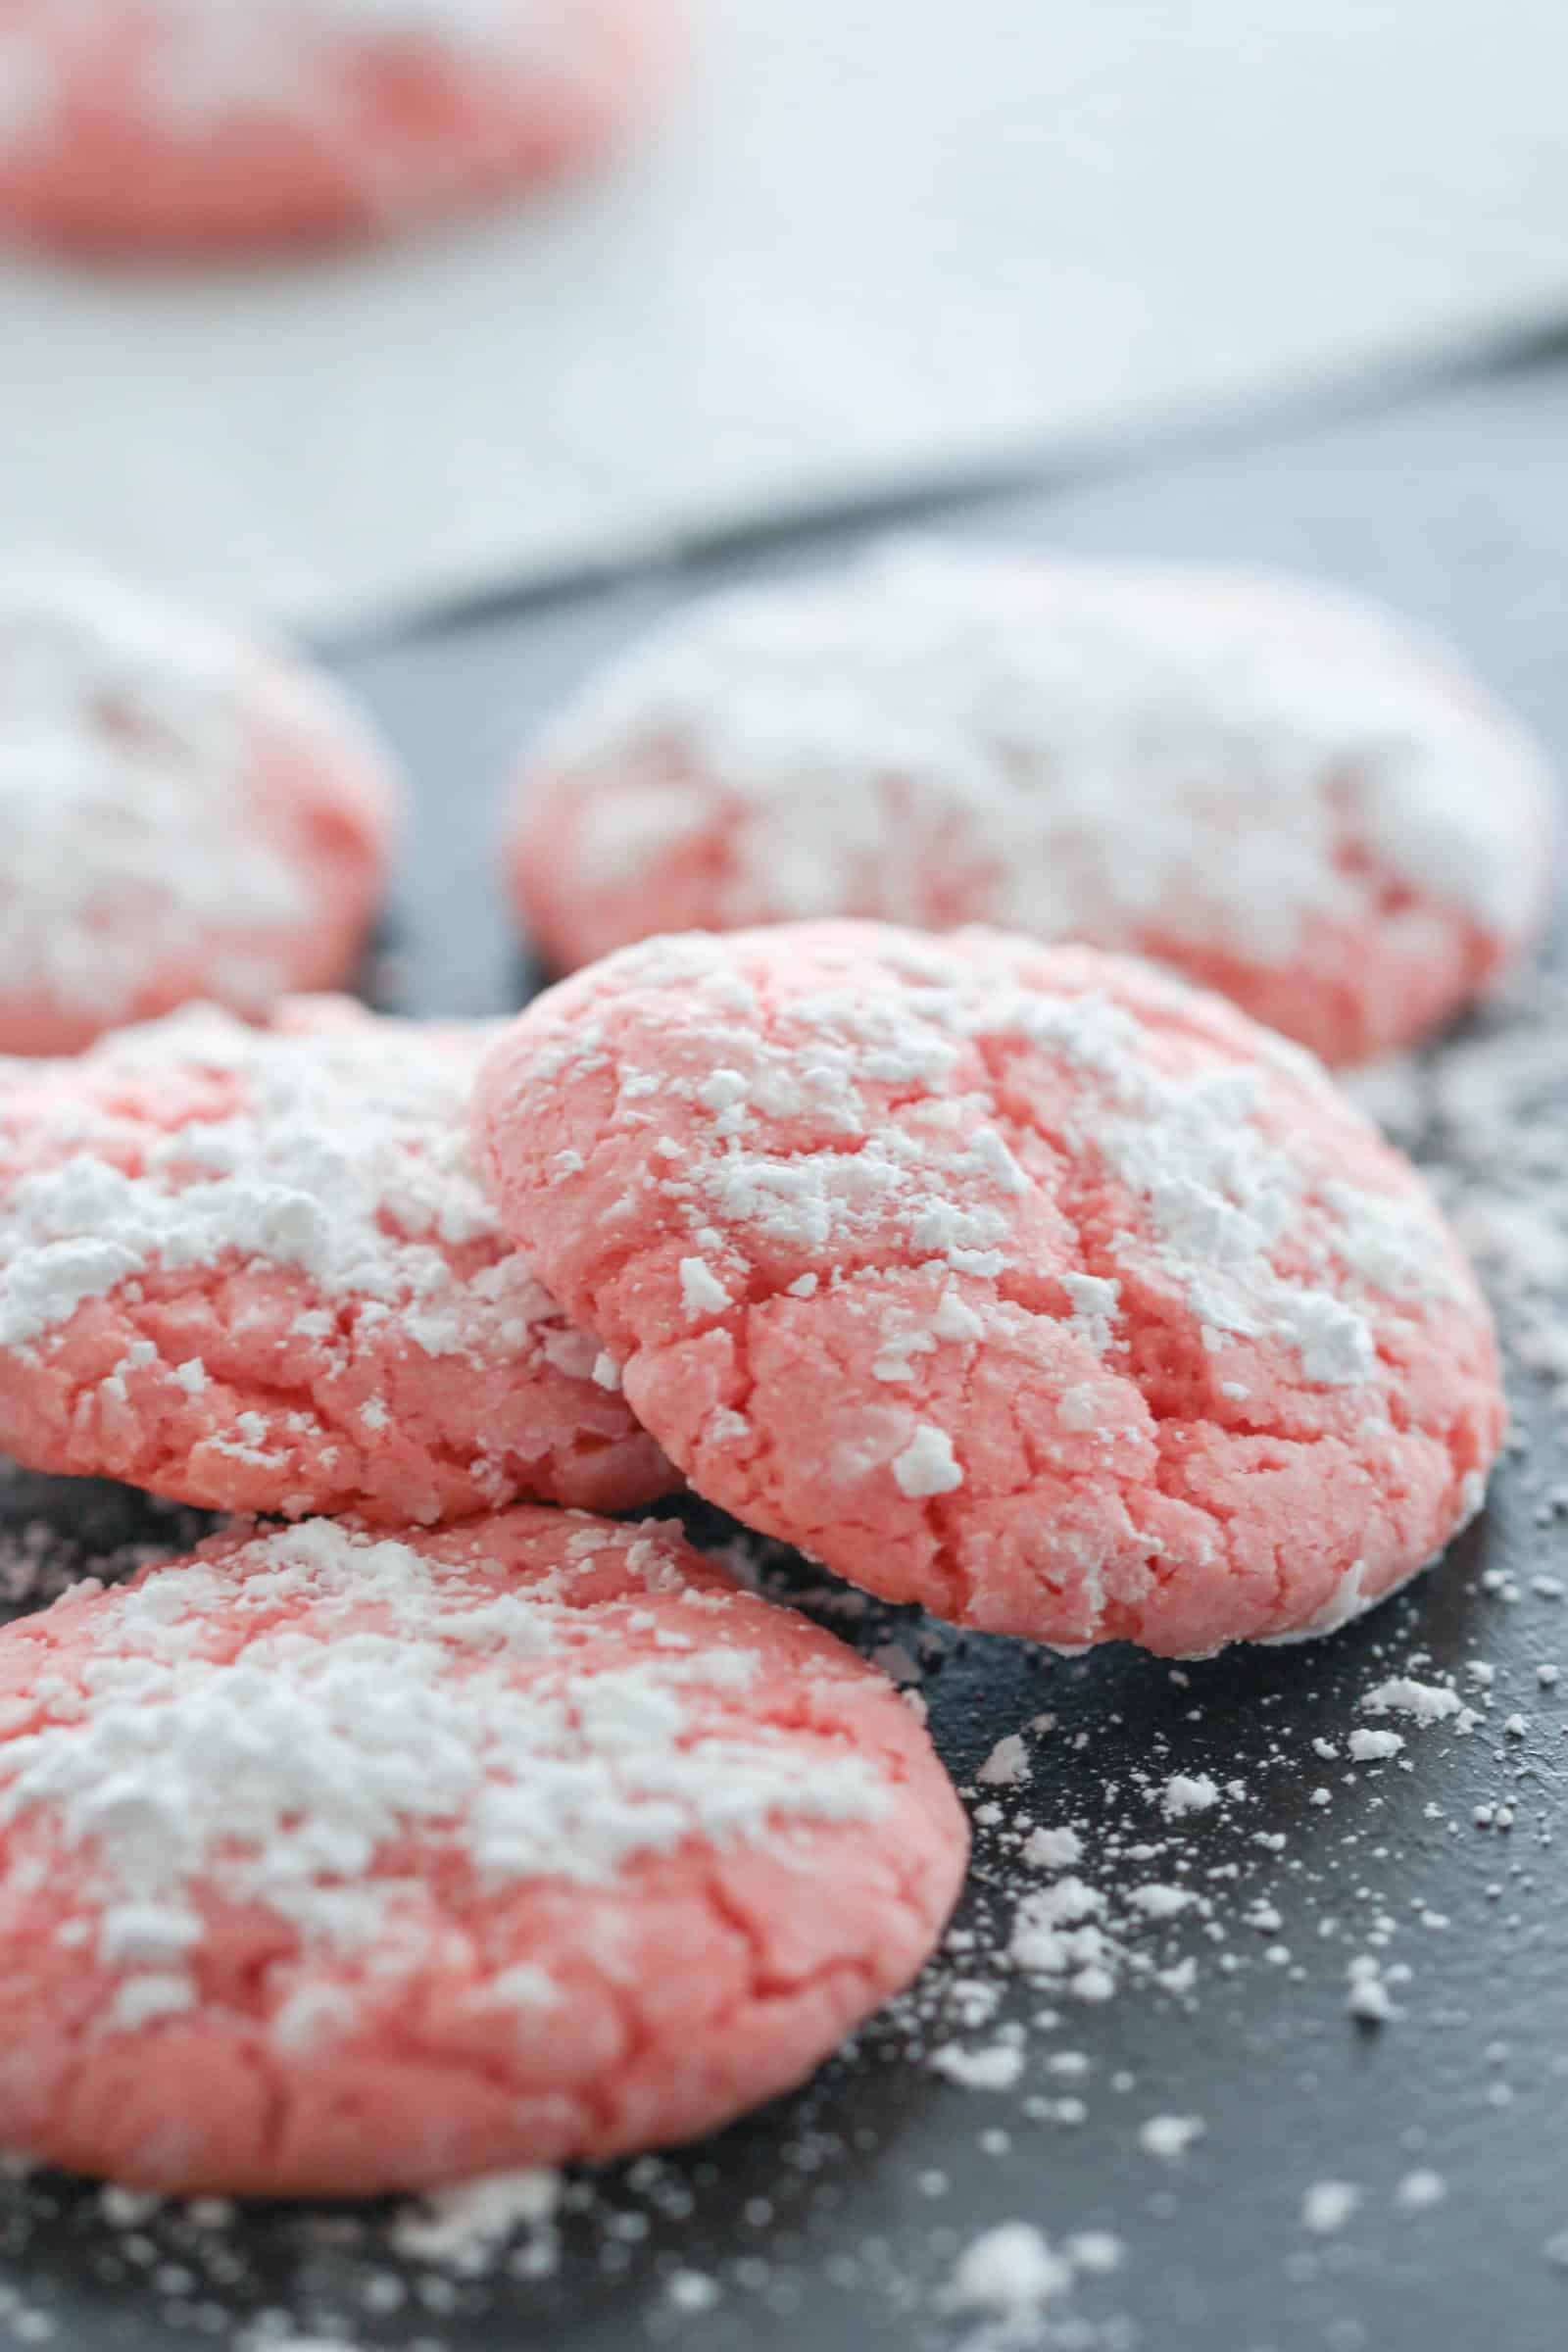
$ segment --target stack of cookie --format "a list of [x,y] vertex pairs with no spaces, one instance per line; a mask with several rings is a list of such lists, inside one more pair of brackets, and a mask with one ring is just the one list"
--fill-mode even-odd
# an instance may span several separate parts
[[[1504,1421],[1491,1316],[1426,1187],[1299,1047],[1169,968],[1186,962],[1341,1054],[1412,1034],[1520,951],[1544,895],[1545,780],[1533,749],[1449,669],[1420,662],[1396,630],[1285,593],[1086,578],[924,564],[704,618],[560,731],[515,835],[517,881],[561,959],[678,916],[720,926],[615,947],[506,1024],[412,1024],[278,988],[338,977],[380,883],[396,797],[370,746],[314,683],[174,621],[141,628],[79,588],[0,632],[0,795],[24,847],[0,888],[7,1044],[0,1083],[0,1446],[40,1469],[115,1477],[241,1518],[203,1549],[114,1592],[89,1587],[0,1635],[0,1946],[12,2025],[0,2070],[0,2144],[165,2189],[369,2192],[686,2138],[795,2082],[924,1960],[958,1891],[968,1834],[914,1709],[840,1644],[701,1559],[668,1524],[611,1521],[683,1486],[866,1590],[970,1626],[1066,1648],[1128,1639],[1173,1656],[1329,1632],[1419,1571],[1480,1506]],[[947,927],[1004,910],[1012,930]]]

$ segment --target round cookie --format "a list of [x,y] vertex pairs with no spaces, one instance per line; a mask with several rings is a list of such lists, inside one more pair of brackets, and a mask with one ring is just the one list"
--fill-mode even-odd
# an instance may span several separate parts
[[701,1494],[862,1586],[966,1625],[1071,1646],[1123,1638],[1172,1655],[1331,1628],[1418,1571],[1477,1509],[1505,1423],[1492,1322],[1469,1270],[1423,1183],[1307,1056],[1221,1002],[1135,961],[975,930],[948,938],[845,922],[658,939],[623,951],[536,1000],[486,1061],[475,1098],[481,1165],[503,1214],[568,1313],[604,1338],[633,1407]]
[[0,1054],[74,1054],[105,1030],[203,996],[257,1014],[290,990],[334,986],[354,970],[382,890],[402,797],[383,755],[355,713],[322,676],[209,623],[94,575],[54,570],[0,576]]
[[505,850],[511,887],[526,927],[559,971],[651,933],[828,916],[876,917],[942,931],[970,920],[1155,956],[1337,1063],[1376,1054],[1435,1028],[1510,964],[1544,920],[1549,890],[1553,802],[1543,754],[1444,649],[1385,612],[1307,582],[1219,567],[1057,562],[935,548],[895,550],[826,577],[721,597],[681,615],[586,691],[538,747],[518,783]]
[[883,1676],[801,1617],[736,1589],[671,1531],[527,1508],[438,1537],[377,1540],[335,1521],[224,1538],[120,1590],[83,1589],[0,1634],[0,1944],[10,2024],[0,2055],[0,2140],[69,2169],[172,2191],[278,2195],[373,2193],[686,2140],[795,2084],[929,1956],[955,1899],[967,1858],[965,1818],[923,1731]]
[[400,227],[559,172],[595,152],[635,109],[668,40],[669,0],[0,0],[0,226],[40,241],[86,249],[163,248],[189,252],[312,242]]
[[498,1226],[470,1169],[466,1098],[494,1025],[425,1025],[380,1018],[341,1000],[289,1004],[270,1029],[249,1028],[216,1007],[194,1007],[103,1041],[77,1061],[0,1063],[0,1447],[36,1470],[111,1477],[212,1509],[288,1514],[350,1509],[395,1525],[465,1516],[524,1496],[612,1510],[644,1502],[678,1483],[654,1443],[636,1424],[596,1343],[569,1326]]

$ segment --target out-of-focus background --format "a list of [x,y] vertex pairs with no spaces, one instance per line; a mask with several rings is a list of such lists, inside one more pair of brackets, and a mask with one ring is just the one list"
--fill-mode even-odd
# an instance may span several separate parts
[[1556,0],[687,0],[688,37],[655,121],[591,176],[414,240],[304,262],[96,270],[18,258],[0,261],[0,544],[71,538],[136,572],[229,606],[338,633],[676,544],[701,534],[1107,449],[1125,439],[1473,351],[1568,310],[1568,11]]

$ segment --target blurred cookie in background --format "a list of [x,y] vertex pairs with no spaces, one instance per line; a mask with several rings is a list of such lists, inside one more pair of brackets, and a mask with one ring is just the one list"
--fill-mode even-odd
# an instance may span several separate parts
[[291,991],[331,987],[352,974],[378,906],[401,812],[402,790],[386,753],[324,675],[266,646],[90,571],[19,569],[0,580],[0,1054],[56,1055],[75,1053],[105,1031],[203,997],[254,1017]]
[[699,603],[588,687],[531,753],[515,790],[505,846],[507,881],[527,932],[560,971],[656,932],[851,915],[943,930],[969,921],[1152,956],[1336,1063],[1355,1062],[1432,1032],[1511,966],[1541,926],[1549,895],[1554,811],[1544,755],[1445,647],[1381,608],[1307,580],[1218,565],[1071,562],[931,544],[891,548],[838,571]]
[[316,242],[396,229],[555,174],[593,154],[635,110],[670,40],[669,0],[0,0],[0,228],[32,240],[88,250],[206,251]]

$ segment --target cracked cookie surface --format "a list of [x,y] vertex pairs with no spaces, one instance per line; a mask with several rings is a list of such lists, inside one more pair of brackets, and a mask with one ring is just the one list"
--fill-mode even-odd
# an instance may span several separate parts
[[113,1478],[209,1508],[289,1515],[348,1509],[399,1526],[490,1510],[517,1496],[614,1510],[645,1502],[679,1482],[634,1419],[596,1343],[569,1324],[497,1223],[473,1174],[465,1117],[469,1087],[495,1025],[414,1023],[370,1014],[346,1000],[297,999],[261,1029],[205,1005],[107,1038],[78,1060],[0,1062],[0,1445],[34,1469]]
[[0,1632],[0,1935],[10,2026],[0,2057],[0,2139],[35,2157],[157,2189],[257,2194],[371,2193],[690,2138],[794,2084],[929,1956],[956,1895],[968,1849],[964,1816],[918,1722],[883,1676],[800,1617],[739,1590],[671,1530],[526,1508],[438,1535],[393,1539],[332,1521],[224,1537],[119,1591],[79,1587],[50,1610]]
[[839,923],[661,939],[625,950],[536,1000],[489,1055],[475,1099],[480,1166],[506,1223],[569,1314],[602,1337],[633,1407],[701,1494],[866,1588],[972,1626],[1072,1646],[1124,1638],[1175,1655],[1329,1628],[1371,1604],[1426,1564],[1479,1507],[1504,1421],[1492,1318],[1425,1184],[1309,1058],[1219,1001],[1133,960],[972,930],[940,940],[884,926]]

